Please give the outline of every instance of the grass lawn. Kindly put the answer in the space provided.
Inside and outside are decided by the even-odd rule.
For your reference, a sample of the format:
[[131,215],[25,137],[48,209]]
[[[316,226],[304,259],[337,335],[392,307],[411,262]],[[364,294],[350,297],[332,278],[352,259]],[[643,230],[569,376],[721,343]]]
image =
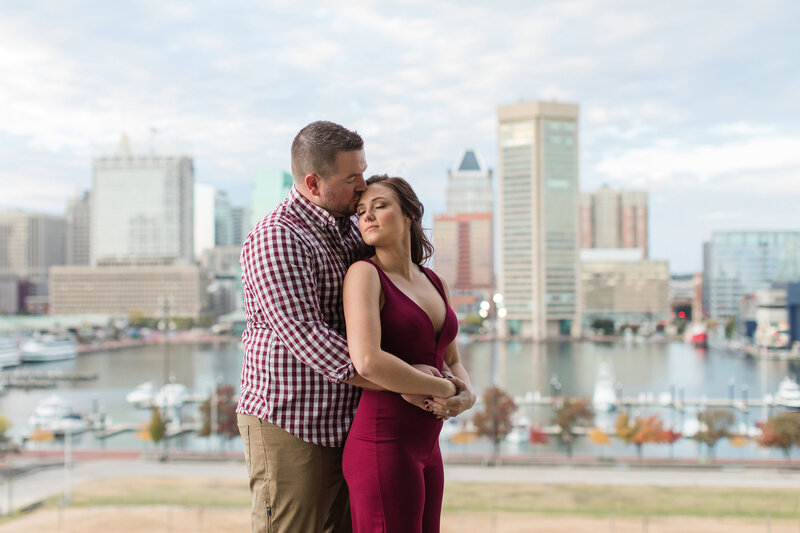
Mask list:
[[[772,489],[614,486],[580,485],[551,485],[500,483],[448,483],[445,488],[444,513],[475,512],[489,512],[597,517],[606,517],[612,513],[618,516],[678,516],[720,518],[762,518],[768,515],[775,519],[800,519],[800,490]],[[241,481],[211,478],[134,478],[96,480],[78,486],[73,489],[73,506],[85,507],[141,505],[169,505],[216,508],[236,507],[247,508],[250,504],[249,491]]]

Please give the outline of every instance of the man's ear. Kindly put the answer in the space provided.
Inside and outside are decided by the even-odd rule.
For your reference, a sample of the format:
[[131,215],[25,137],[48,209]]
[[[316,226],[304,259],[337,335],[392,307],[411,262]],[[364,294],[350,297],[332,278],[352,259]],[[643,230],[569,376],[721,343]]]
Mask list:
[[310,173],[305,176],[304,181],[307,188],[313,196],[319,196],[320,194],[319,186],[321,179],[316,173]]

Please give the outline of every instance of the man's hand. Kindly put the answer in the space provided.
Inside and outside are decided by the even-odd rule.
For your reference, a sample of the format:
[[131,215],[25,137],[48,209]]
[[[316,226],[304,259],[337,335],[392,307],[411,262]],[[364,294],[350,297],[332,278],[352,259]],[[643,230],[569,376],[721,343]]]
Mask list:
[[[402,398],[406,401],[418,407],[423,410],[430,412],[440,419],[445,419],[445,410],[446,408],[434,403],[432,396],[408,394],[401,394]],[[413,364],[412,367],[424,373],[437,377],[443,377],[441,373],[433,366],[421,364]]]
[[456,385],[457,391],[456,395],[448,398],[442,398],[434,397],[429,402],[437,412],[443,413],[444,419],[457,416],[472,407],[477,399],[474,393],[466,386],[465,382],[456,377],[451,377],[451,381]]

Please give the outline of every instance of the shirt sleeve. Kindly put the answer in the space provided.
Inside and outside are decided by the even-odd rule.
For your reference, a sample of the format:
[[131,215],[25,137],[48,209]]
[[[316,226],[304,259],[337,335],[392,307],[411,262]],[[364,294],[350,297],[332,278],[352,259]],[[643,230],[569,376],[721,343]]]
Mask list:
[[317,275],[312,253],[307,244],[291,231],[281,226],[266,226],[262,232],[256,233],[245,243],[242,261],[243,275],[248,281],[269,326],[296,359],[335,383],[351,379],[357,374],[349,356],[346,340],[336,331],[328,326],[323,319],[317,288]]

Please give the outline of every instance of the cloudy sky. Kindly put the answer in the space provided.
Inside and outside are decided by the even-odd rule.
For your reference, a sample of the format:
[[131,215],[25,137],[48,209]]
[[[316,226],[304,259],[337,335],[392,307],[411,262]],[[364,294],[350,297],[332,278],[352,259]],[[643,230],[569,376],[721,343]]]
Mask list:
[[491,168],[496,168],[496,106],[531,99],[552,99],[580,104],[580,180],[583,191],[606,185],[650,191],[651,257],[670,260],[672,272],[687,272],[701,268],[701,244],[715,229],[800,229],[800,3],[793,0],[640,2],[577,0],[487,2],[426,0],[329,2],[226,0],[112,2],[90,1],[51,2],[0,0],[0,206],[63,214],[68,198],[91,185],[91,157],[112,148],[123,132],[130,137],[135,151],[175,147],[195,158],[196,180],[228,190],[237,204],[245,204],[256,168],[289,167],[288,149],[295,131],[311,120],[329,119],[358,130],[366,138],[369,172],[395,172],[410,178],[430,214],[443,210],[446,174],[463,147],[475,147]]

